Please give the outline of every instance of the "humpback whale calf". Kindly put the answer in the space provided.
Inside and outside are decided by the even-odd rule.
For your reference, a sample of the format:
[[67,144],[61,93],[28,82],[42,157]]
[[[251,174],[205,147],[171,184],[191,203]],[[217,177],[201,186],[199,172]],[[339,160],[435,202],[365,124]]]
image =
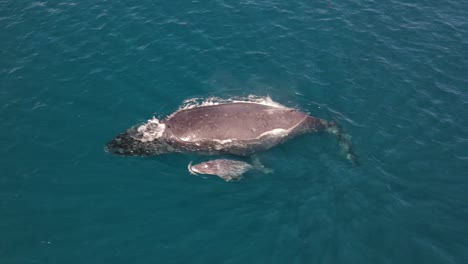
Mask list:
[[317,131],[325,131],[335,135],[350,161],[356,163],[357,159],[352,150],[349,138],[335,122],[331,122],[311,116],[296,109],[283,106],[274,102],[269,104],[245,101],[228,101],[220,103],[203,105],[180,109],[161,120],[154,118],[143,124],[134,126],[122,133],[106,144],[106,150],[117,155],[138,156],[146,156],[177,152],[185,152],[205,154],[226,154],[242,156],[249,156],[257,152],[267,150],[299,135]]
[[218,176],[226,181],[239,180],[241,179],[242,174],[254,168],[252,165],[246,162],[236,160],[224,159],[215,159],[217,160],[212,160],[201,163],[200,164],[192,165],[192,162],[189,163],[188,168],[189,172],[194,175],[201,174],[215,175]]
[[188,168],[189,172],[194,175],[202,174],[215,175],[225,180],[225,181],[240,180],[245,172],[250,170],[255,169],[264,173],[271,173],[272,170],[264,167],[256,158],[253,158],[253,164],[238,160],[224,159],[220,159],[212,160],[200,163],[201,164],[192,165],[192,162],[189,163]]

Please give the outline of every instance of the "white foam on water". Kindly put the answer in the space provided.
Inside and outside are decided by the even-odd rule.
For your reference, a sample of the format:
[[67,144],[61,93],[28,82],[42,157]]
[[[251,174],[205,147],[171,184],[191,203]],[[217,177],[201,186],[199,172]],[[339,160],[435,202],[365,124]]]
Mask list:
[[229,103],[249,103],[266,105],[277,108],[288,109],[288,107],[274,101],[268,96],[260,96],[250,95],[246,97],[234,97],[225,99],[217,97],[201,98],[191,98],[184,101],[182,105],[178,110],[178,111],[197,107],[217,105]]
[[148,122],[138,127],[137,130],[138,131],[140,136],[135,139],[145,142],[153,141],[161,137],[163,134],[166,128],[165,124],[160,122],[157,118],[153,117],[153,118],[148,120]]
[[194,161],[189,161],[191,162],[187,165],[189,166],[187,167],[190,174],[195,175],[197,176],[199,172],[195,171],[196,170],[192,168],[192,162]]

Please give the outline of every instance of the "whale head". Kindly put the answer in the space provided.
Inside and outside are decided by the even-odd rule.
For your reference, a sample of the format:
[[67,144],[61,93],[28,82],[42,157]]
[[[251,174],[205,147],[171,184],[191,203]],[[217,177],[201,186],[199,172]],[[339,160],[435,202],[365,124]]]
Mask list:
[[133,127],[122,133],[118,135],[113,139],[105,145],[105,150],[113,154],[125,156],[144,156],[157,155],[167,153],[172,151],[171,147],[165,142],[164,137],[160,136],[156,137],[148,138],[147,131],[142,129],[142,125],[138,127]]

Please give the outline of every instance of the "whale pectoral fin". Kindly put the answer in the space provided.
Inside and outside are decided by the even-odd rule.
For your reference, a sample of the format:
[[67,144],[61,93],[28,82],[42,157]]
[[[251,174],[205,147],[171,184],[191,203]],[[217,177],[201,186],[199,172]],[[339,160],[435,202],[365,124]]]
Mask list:
[[274,173],[274,170],[266,167],[261,163],[258,157],[258,155],[254,154],[250,156],[252,164],[255,169],[260,171],[266,174]]
[[274,173],[274,169],[267,168],[265,167],[261,167],[263,168],[258,169],[265,174],[269,174]]
[[237,181],[242,179],[242,176],[243,172],[228,172],[226,173],[221,173],[217,174],[217,176],[223,179],[227,182],[233,181]]

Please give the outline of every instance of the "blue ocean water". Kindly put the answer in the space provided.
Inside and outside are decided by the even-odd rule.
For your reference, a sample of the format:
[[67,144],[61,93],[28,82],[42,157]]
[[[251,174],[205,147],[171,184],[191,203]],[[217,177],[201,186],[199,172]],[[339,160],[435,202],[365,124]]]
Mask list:
[[[394,0],[386,1],[335,0],[309,1],[244,0],[238,1],[118,1],[62,0],[58,1],[0,0],[0,154],[0,263],[391,263],[468,263],[468,2],[459,0],[437,1]],[[185,99],[194,98],[246,96],[250,94],[269,97],[280,103],[323,118],[335,118],[351,137],[362,165],[353,167],[340,154],[335,138],[322,134],[304,136],[258,155],[265,165],[276,170],[271,174],[249,173],[242,181],[227,183],[215,177],[194,177],[187,172],[187,164],[198,156],[177,154],[145,158],[113,156],[102,149],[105,143],[129,127],[155,116],[161,118],[177,109]]]

